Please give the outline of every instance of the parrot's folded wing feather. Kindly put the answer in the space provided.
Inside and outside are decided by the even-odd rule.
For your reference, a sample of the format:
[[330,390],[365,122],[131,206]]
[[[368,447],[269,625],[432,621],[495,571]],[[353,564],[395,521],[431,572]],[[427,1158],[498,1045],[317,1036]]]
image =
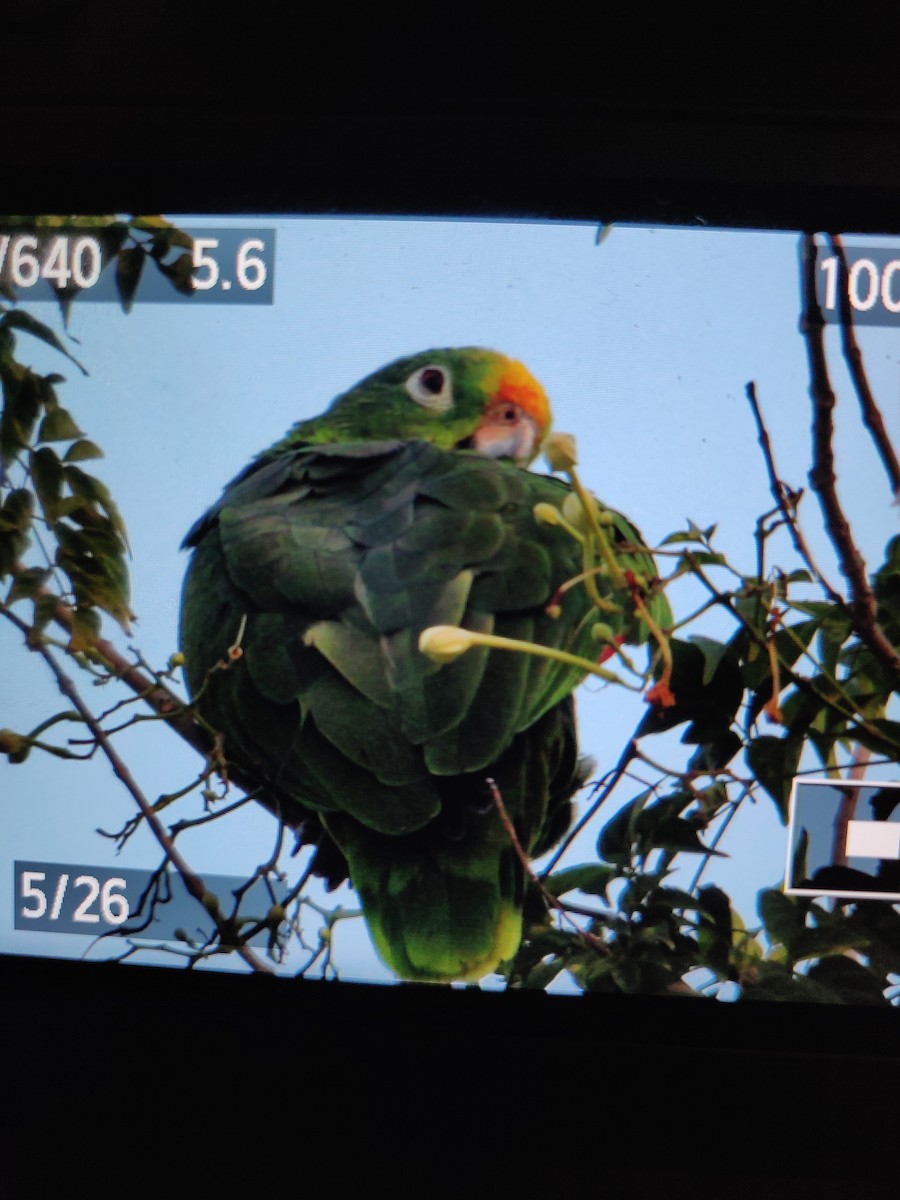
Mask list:
[[570,692],[583,676],[576,666],[480,645],[442,666],[418,651],[419,635],[431,625],[451,625],[596,657],[591,627],[598,618],[583,587],[559,588],[583,570],[581,546],[565,529],[534,519],[535,504],[560,506],[570,491],[562,481],[525,472],[515,463],[441,450],[426,441],[292,447],[250,466],[188,535],[195,552],[185,582],[181,635],[190,687],[206,720],[223,736],[225,754],[255,772],[277,808],[295,824],[313,811],[345,855],[378,950],[399,974],[414,978],[476,978],[515,950],[520,935],[523,876],[484,779],[495,777],[526,853],[552,843],[566,825],[570,794],[580,783]]
[[[439,803],[430,777],[485,769],[508,747],[515,733],[534,721],[578,680],[574,670],[538,671],[526,656],[476,650],[441,668],[418,652],[418,636],[428,625],[446,623],[571,649],[571,634],[585,607],[580,597],[555,621],[543,612],[556,587],[579,569],[577,546],[564,532],[536,522],[531,511],[537,501],[565,496],[564,485],[505,463],[443,452],[426,443],[377,444],[365,448],[316,447],[298,450],[238,480],[202,528],[186,587],[182,630],[191,688],[203,692],[228,742],[254,743],[248,699],[259,705],[278,708],[276,754],[255,743],[253,758],[268,782],[301,803],[351,812],[359,803],[336,786],[325,801],[319,788],[305,792],[301,772],[292,768],[291,739],[309,722],[337,753],[388,787],[419,785],[421,824],[433,817]],[[210,673],[240,632],[243,656],[224,671]],[[534,685],[547,676],[555,683],[543,697]],[[388,810],[376,824],[389,832],[394,820]],[[396,830],[409,828],[410,810],[406,805]]]

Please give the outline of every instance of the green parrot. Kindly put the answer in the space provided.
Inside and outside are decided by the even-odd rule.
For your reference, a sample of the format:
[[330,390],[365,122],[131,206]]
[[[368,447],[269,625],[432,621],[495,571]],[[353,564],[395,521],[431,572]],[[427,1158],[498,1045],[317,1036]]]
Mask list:
[[[562,505],[571,490],[567,482],[527,471],[549,429],[550,409],[544,390],[522,364],[488,349],[436,349],[395,361],[339,396],[322,416],[300,422],[229,484],[218,502],[190,530],[183,545],[194,550],[184,582],[180,638],[189,688],[201,717],[220,734],[225,757],[259,780],[258,798],[317,847],[315,867],[332,887],[348,877],[359,895],[375,948],[394,973],[407,980],[478,980],[514,955],[521,939],[525,875],[487,781],[493,780],[525,854],[536,857],[557,842],[571,822],[571,797],[583,782],[571,693],[585,673],[562,662],[480,645],[443,664],[418,649],[422,631],[439,624],[533,642],[597,660],[597,612],[583,586],[558,589],[583,570],[581,545],[566,528],[535,519],[536,504]],[[647,641],[642,621],[623,612],[616,627],[618,641]],[[616,513],[612,538],[639,544],[639,534]],[[636,570],[655,573],[647,553],[632,558]]]

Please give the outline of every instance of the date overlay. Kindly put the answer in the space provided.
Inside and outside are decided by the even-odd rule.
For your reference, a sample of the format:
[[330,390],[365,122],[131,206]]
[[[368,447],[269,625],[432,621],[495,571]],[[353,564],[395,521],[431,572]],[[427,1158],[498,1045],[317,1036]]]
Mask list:
[[0,225],[0,282],[13,289],[17,297],[31,302],[77,296],[79,302],[118,302],[125,290],[129,303],[271,305],[274,301],[275,229],[220,228],[183,230],[189,239],[189,250],[183,241],[163,255],[154,252],[152,238],[123,245],[100,230],[83,227],[3,229]]
[[[63,933],[93,937],[116,932],[136,940],[163,942],[188,940],[202,942],[213,934],[212,922],[200,903],[188,893],[178,873],[133,869],[112,870],[93,866],[17,860],[14,865],[14,928],[19,931]],[[278,896],[260,879],[243,895],[239,916],[250,923],[264,919],[272,907],[282,899],[288,887],[280,887]],[[235,876],[203,876],[207,889],[217,895],[224,911],[228,913],[234,892],[246,882]],[[264,931],[250,942],[265,944],[267,935]]]

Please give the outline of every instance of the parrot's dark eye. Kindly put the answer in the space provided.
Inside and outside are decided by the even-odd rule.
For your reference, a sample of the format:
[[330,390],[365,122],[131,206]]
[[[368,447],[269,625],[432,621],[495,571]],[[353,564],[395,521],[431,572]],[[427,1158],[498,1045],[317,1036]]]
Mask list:
[[413,401],[430,411],[441,414],[449,411],[453,404],[451,385],[449,374],[445,369],[434,364],[430,364],[416,370],[406,381],[405,386],[407,392]]
[[444,387],[445,381],[443,372],[437,368],[426,368],[421,372],[420,383],[424,389],[434,395],[440,394]]

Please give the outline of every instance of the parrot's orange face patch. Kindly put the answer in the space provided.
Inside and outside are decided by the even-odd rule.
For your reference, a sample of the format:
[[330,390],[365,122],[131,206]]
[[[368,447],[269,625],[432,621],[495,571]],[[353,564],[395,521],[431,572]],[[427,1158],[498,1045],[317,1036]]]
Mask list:
[[521,362],[506,358],[496,388],[493,394],[496,401],[515,405],[534,421],[542,438],[550,423],[550,406],[544,389]]

